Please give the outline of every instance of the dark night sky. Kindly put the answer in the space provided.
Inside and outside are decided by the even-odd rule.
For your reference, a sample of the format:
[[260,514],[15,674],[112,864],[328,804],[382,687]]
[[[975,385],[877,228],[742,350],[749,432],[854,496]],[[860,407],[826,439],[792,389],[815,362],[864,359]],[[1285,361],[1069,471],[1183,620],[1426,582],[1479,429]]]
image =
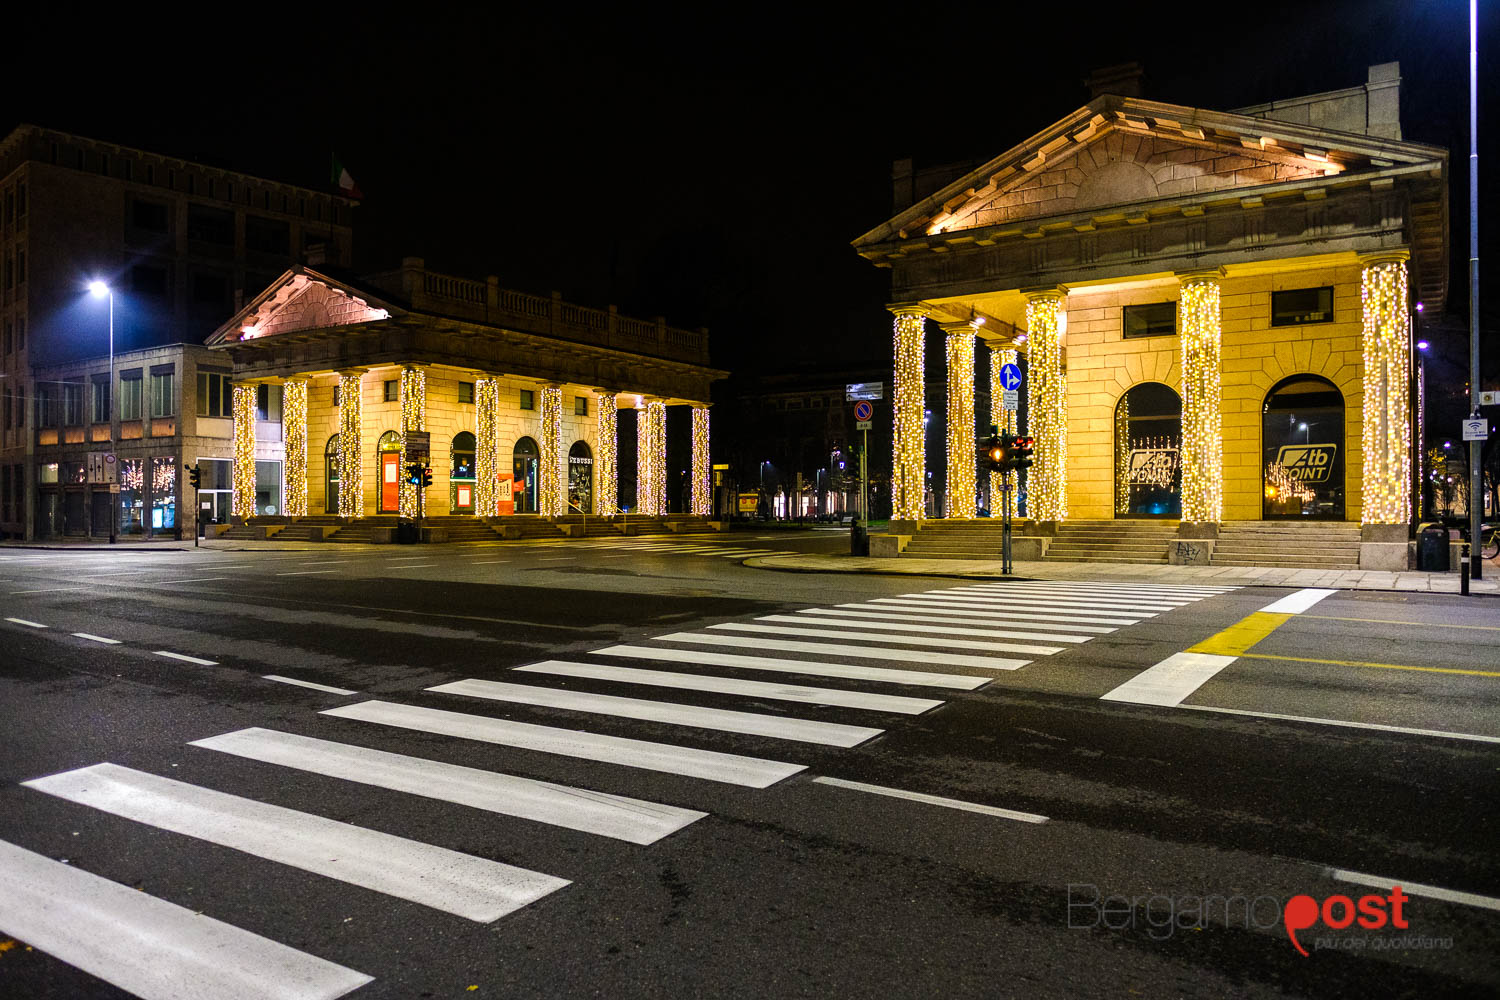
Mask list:
[[[736,370],[778,371],[820,361],[890,362],[884,275],[854,254],[848,242],[890,215],[890,161],[908,155],[921,164],[992,157],[1087,101],[1082,79],[1093,68],[1136,58],[1147,67],[1147,97],[1216,109],[1361,84],[1370,63],[1401,61],[1405,138],[1448,146],[1453,151],[1452,214],[1456,255],[1450,312],[1466,307],[1467,4],[1452,0],[1234,5],[1223,27],[1204,19],[1202,5],[1114,3],[1088,18],[1080,4],[1057,8],[1070,20],[1045,26],[1032,20],[1047,5],[957,4],[618,7],[612,14],[577,5],[435,17],[440,5],[403,7],[390,19],[304,14],[292,8],[247,8],[232,21],[209,22],[199,6],[171,34],[161,22],[35,22],[7,48],[4,123],[26,121],[325,189],[330,151],[336,149],[367,195],[357,217],[357,264],[370,270],[416,254],[432,267],[466,275],[499,274],[503,285],[567,298],[713,331],[716,364]],[[1489,17],[1481,33],[1481,101],[1496,98],[1496,35]],[[1488,176],[1500,177],[1493,130],[1480,118]]]

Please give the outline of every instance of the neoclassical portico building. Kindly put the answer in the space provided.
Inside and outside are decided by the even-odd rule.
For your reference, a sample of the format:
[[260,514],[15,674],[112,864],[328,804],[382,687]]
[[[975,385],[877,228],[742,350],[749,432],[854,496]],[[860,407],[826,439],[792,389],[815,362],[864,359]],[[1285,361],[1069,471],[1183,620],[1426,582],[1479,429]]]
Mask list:
[[[1412,309],[1442,309],[1448,274],[1447,151],[1401,140],[1396,65],[1387,63],[1359,87],[1232,112],[1211,111],[1107,93],[972,171],[927,186],[907,171],[911,206],[854,242],[859,254],[891,272],[894,321],[894,530],[913,535],[926,517],[969,518],[997,484],[975,483],[975,426],[1021,422],[1036,442],[1035,463],[1024,486],[1025,510],[1039,536],[1076,522],[1170,521],[1180,537],[1214,541],[1225,523],[1303,521],[1362,524],[1360,554],[1366,565],[1404,563],[1412,502]],[[947,340],[947,455],[924,454],[923,344],[935,326]],[[1018,359],[1027,374],[1018,412],[973,413],[976,341],[989,347],[991,370]],[[947,488],[934,510],[924,504],[925,472],[945,463]]]
[[[666,407],[691,406],[692,514],[710,513],[709,386],[726,373],[708,367],[707,331],[670,328],[661,319],[647,321],[500,288],[498,280],[472,281],[428,271],[420,259],[407,258],[399,269],[350,282],[306,267],[286,272],[215,333],[207,343],[232,361],[234,515],[328,516],[352,519],[383,515],[618,514],[622,503],[639,514],[667,513]],[[636,496],[619,496],[618,431],[620,409],[637,411]],[[431,466],[433,485],[424,491],[406,481],[405,466],[413,461]]]

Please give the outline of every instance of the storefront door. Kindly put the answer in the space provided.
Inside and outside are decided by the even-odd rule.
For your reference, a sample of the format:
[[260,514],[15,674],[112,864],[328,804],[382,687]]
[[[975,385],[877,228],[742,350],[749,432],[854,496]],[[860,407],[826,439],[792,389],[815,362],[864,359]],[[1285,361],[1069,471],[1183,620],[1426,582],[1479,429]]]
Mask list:
[[381,490],[380,513],[394,513],[399,511],[400,491],[400,452],[382,452],[381,457]]

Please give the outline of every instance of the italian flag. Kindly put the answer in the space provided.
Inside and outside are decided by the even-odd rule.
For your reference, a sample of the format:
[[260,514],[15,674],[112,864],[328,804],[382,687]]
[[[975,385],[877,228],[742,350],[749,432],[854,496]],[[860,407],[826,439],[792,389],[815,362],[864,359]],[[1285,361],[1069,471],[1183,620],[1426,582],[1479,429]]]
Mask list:
[[331,182],[337,186],[341,194],[351,198],[360,199],[365,197],[350,173],[342,164],[335,153],[332,157],[331,176]]

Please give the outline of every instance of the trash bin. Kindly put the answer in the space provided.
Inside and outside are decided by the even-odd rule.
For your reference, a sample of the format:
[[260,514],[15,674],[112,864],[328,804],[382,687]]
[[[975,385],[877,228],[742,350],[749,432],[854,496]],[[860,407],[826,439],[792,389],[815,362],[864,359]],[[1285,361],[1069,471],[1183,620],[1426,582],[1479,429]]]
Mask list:
[[859,519],[851,523],[851,555],[858,556],[869,556],[869,542],[867,524]]
[[397,523],[396,542],[400,544],[416,544],[419,540],[419,531],[417,523],[413,521],[404,520]]
[[1436,572],[1447,572],[1450,568],[1448,531],[1440,524],[1424,524],[1419,529],[1417,544],[1417,569],[1421,571]]

